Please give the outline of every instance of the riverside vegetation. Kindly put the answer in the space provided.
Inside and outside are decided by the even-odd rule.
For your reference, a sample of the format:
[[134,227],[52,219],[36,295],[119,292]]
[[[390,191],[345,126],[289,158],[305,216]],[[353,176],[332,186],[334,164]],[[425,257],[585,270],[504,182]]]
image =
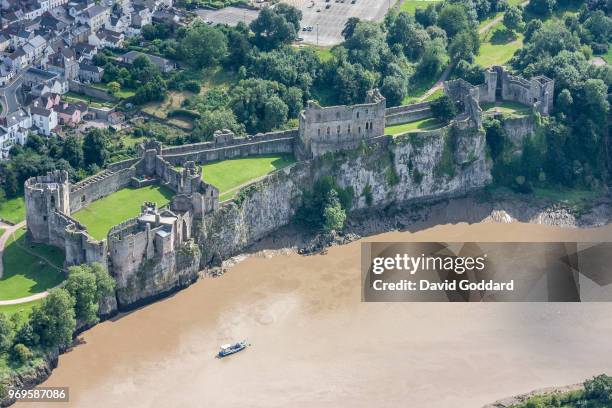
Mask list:
[[[47,360],[72,344],[73,336],[76,330],[91,326],[99,321],[99,303],[109,296],[114,294],[115,281],[101,265],[95,264],[70,267],[65,285],[61,288],[52,289],[49,295],[29,311],[23,311],[9,316],[0,312],[0,376],[6,378],[9,373],[26,373],[36,366],[45,364]],[[0,398],[5,399],[7,395],[7,385],[0,382]]]

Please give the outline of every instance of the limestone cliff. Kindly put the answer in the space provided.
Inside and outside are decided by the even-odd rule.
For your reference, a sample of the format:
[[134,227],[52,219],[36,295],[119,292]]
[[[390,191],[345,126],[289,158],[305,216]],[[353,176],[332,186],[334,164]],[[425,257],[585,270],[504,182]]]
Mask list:
[[147,303],[191,284],[197,279],[199,270],[200,250],[192,241],[188,241],[176,250],[161,257],[144,261],[136,271],[136,273],[123,277],[116,277],[117,285],[116,289],[118,306],[119,310],[126,310]]
[[342,188],[351,187],[354,194],[352,210],[374,209],[394,203],[400,204],[461,194],[485,186],[491,179],[490,171],[491,165],[486,156],[484,131],[449,126],[434,132],[415,133],[394,138],[385,137],[369,145],[362,144],[359,148],[349,151],[327,154],[282,170],[241,190],[235,202],[223,205],[219,210],[205,217],[202,223],[194,228],[197,240],[202,252],[201,267],[218,262],[227,257],[233,255],[282,226],[290,223],[296,209],[300,206],[303,191],[311,189],[314,181],[321,177],[331,175]]

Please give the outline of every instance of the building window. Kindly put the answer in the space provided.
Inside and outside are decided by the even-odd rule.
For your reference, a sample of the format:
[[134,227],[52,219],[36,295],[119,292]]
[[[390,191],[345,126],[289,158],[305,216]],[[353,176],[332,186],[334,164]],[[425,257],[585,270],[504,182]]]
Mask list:
[[358,133],[361,134],[361,127],[358,128]]
[[360,113],[358,111],[356,114],[357,119],[358,118],[360,117]]
[[337,134],[340,134],[341,128],[341,127],[339,124],[337,127]]
[[369,128],[369,124],[370,123],[366,122],[366,127],[365,125],[366,132]]
[[349,123],[347,130],[347,131],[350,135],[351,131],[351,127]]
[[327,134],[329,137],[330,133],[330,127],[327,127]]
[[321,134],[321,130],[319,127],[318,132],[318,136],[322,135]]

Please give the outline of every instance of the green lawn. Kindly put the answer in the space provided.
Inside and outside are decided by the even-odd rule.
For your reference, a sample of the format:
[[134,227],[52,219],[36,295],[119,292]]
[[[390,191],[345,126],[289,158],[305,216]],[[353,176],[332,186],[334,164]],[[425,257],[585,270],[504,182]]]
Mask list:
[[208,164],[202,166],[202,174],[203,178],[206,182],[215,186],[219,189],[221,195],[220,200],[223,201],[232,198],[237,191],[229,191],[252,180],[287,166],[295,162],[295,158],[291,155],[276,155],[274,156],[258,157],[220,161]]
[[[7,300],[19,298],[42,292],[57,285],[64,279],[64,275],[58,268],[63,268],[64,256],[60,249],[52,246],[30,243],[25,237],[25,230],[22,229],[15,233],[13,237],[9,237],[2,259],[3,263],[4,273],[0,281],[0,300]],[[44,258],[52,263],[57,268],[54,268],[31,253]]]
[[[131,97],[135,95],[135,91],[134,90],[121,88],[118,92],[113,95],[114,96],[119,99],[126,99]],[[99,89],[104,90],[108,92],[108,84],[104,83],[100,83],[96,84],[92,84],[92,86]]]
[[496,111],[501,113],[505,116],[515,117],[529,115],[533,110],[528,106],[517,102],[503,101],[505,102],[487,103],[483,103],[481,106],[484,112],[492,113]]
[[426,8],[430,4],[434,4],[439,2],[439,0],[405,0],[401,6],[400,11],[404,11],[411,15],[414,15],[417,8]]
[[487,32],[481,40],[482,41],[479,54],[474,61],[481,66],[486,67],[493,65],[502,65],[509,61],[517,50],[521,48],[523,44],[523,35],[519,33],[512,35],[509,31],[505,29],[502,23],[498,23]]
[[11,316],[17,313],[23,312],[24,318],[29,315],[33,307],[41,302],[41,300],[37,300],[31,302],[23,303],[15,305],[10,305],[0,306],[0,312],[10,317]]
[[25,219],[25,204],[24,197],[17,197],[0,202],[0,219],[8,221],[15,224],[20,222]]
[[105,101],[101,99],[90,97],[86,95],[73,93],[74,92],[68,92],[61,97],[68,103],[76,103],[80,102],[85,103],[90,106],[96,108],[102,108],[106,107],[111,108],[114,106],[114,103],[110,101]]
[[105,239],[110,228],[128,219],[138,216],[141,210],[141,205],[145,202],[156,202],[159,207],[163,206],[169,202],[173,196],[173,192],[165,186],[149,186],[137,189],[125,188],[94,202],[73,214],[73,217],[87,227],[89,234],[93,237],[99,240]]
[[427,118],[403,124],[389,126],[385,128],[385,134],[394,136],[398,135],[403,134],[410,131],[428,131],[438,129],[444,126],[441,122],[434,118]]

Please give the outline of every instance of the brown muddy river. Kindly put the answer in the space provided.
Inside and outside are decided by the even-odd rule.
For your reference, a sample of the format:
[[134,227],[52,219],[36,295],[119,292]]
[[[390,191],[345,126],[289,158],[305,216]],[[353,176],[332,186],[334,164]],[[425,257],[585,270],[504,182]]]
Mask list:
[[[59,366],[44,386],[70,386],[70,407],[407,407],[448,408],[479,407],[500,398],[546,386],[571,384],[603,372],[612,373],[612,304],[600,303],[581,304],[409,303],[360,303],[360,244],[356,242],[316,256],[281,255],[270,258],[252,256],[218,279],[206,278],[174,296],[95,327],[82,335],[83,344],[59,358]],[[481,223],[436,226],[416,233],[394,232],[367,238],[384,241],[517,241],[612,240],[612,226],[588,230],[566,229],[538,225]],[[245,338],[253,345],[244,352],[222,360],[213,358],[221,343]]]

